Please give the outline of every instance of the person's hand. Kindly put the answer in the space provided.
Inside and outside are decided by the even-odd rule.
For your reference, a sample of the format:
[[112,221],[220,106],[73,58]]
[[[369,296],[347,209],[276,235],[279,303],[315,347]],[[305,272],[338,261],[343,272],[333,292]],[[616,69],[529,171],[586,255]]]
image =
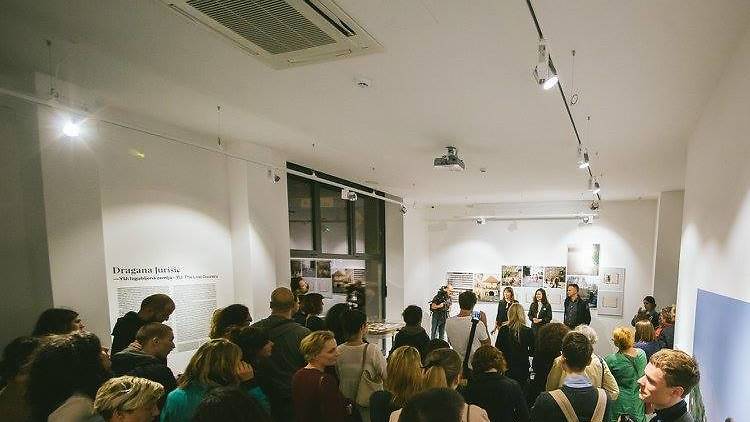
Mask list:
[[535,323],[540,323],[542,320],[539,318],[534,318],[531,320]]
[[141,351],[142,349],[142,345],[137,341],[133,341],[133,342],[129,344],[127,348],[131,349],[135,351]]
[[499,330],[499,327],[497,323],[496,323],[493,330],[492,330],[491,334],[495,335],[494,334]]
[[249,381],[254,378],[254,371],[251,365],[243,361],[240,361],[237,366],[236,373],[241,382]]

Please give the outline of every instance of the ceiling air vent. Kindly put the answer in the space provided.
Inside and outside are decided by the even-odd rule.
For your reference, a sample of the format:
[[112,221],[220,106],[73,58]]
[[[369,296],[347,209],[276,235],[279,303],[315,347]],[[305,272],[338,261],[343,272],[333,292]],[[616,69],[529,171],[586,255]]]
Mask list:
[[174,10],[196,22],[207,26],[275,69],[281,69],[382,51],[382,46],[348,15],[331,0],[162,0]]

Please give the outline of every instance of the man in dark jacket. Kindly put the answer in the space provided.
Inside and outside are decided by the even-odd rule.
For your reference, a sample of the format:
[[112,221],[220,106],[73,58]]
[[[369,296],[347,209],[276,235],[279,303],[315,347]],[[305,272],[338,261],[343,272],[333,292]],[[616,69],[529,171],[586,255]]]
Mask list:
[[438,338],[442,340],[445,338],[445,326],[449,313],[452,302],[451,296],[454,288],[450,282],[445,286],[441,287],[430,303],[430,309],[432,316],[431,339]]
[[651,422],[693,422],[693,418],[688,411],[684,397],[698,384],[700,377],[698,365],[695,359],[686,353],[678,350],[663,349],[651,356],[649,363],[646,367],[644,376],[638,380],[640,391],[639,395],[646,407],[646,414],[655,411],[656,415]]
[[292,378],[296,371],[303,367],[306,363],[300,351],[301,340],[310,333],[310,330],[300,325],[292,320],[292,316],[297,310],[299,304],[290,289],[281,286],[272,292],[270,306],[272,315],[253,324],[254,327],[265,329],[274,346],[270,357],[259,360],[256,376],[260,386],[269,398],[273,420],[277,422],[294,422],[294,415],[292,403],[292,390],[291,386]]
[[421,324],[422,316],[422,310],[419,306],[413,305],[409,305],[404,310],[402,314],[403,319],[406,324],[395,336],[392,347],[389,354],[399,347],[404,346],[411,346],[416,348],[422,357],[425,348],[430,339]]
[[562,344],[563,368],[569,373],[560,389],[541,393],[532,408],[530,421],[535,422],[565,422],[572,419],[566,418],[564,408],[568,408],[567,412],[572,412],[580,420],[588,420],[609,421],[609,408],[610,408],[605,390],[594,387],[584,373],[585,368],[589,365],[593,351],[592,345],[584,334],[577,332],[569,332],[564,338]]
[[111,359],[113,373],[117,376],[128,375],[142,377],[159,383],[165,388],[165,396],[176,387],[176,381],[173,373],[166,363],[167,356],[174,348],[174,334],[170,327],[161,323],[148,323],[139,329],[135,339],[141,348],[129,347],[122,351],[113,355]]
[[588,303],[579,296],[579,285],[572,283],[567,286],[567,296],[564,302],[564,322],[569,328],[573,329],[577,326],[583,324],[589,325],[591,321],[591,317],[588,305]]
[[175,311],[175,304],[171,298],[164,294],[155,294],[147,297],[142,301],[138,313],[131,311],[118,319],[112,331],[113,339],[110,353],[115,354],[123,350],[133,342],[139,329],[148,323],[153,322],[161,323],[169,319],[169,316]]

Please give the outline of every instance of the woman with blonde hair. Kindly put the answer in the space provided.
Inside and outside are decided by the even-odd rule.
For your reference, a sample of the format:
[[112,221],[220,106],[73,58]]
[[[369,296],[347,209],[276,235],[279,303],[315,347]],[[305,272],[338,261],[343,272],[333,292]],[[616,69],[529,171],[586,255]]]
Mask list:
[[[425,373],[424,389],[443,388],[456,389],[462,381],[462,359],[456,351],[451,349],[438,349],[431,352],[426,356],[424,365]],[[490,422],[486,411],[480,407],[473,405],[465,404],[461,419],[461,421],[472,422]],[[398,409],[391,414],[389,422],[398,422],[402,410]]]
[[[242,352],[240,347],[225,339],[213,339],[203,344],[192,357],[184,373],[178,380],[178,388],[169,393],[164,407],[161,413],[161,422],[190,420],[201,401],[210,389],[221,386],[237,386],[252,379],[254,374],[251,366],[242,361]],[[267,399],[257,387],[251,389],[247,392],[263,402],[267,411],[268,407]]]
[[660,341],[656,339],[655,331],[650,321],[646,320],[642,320],[635,323],[635,347],[644,351],[646,355],[648,361],[652,355],[663,348],[664,344]]
[[326,369],[336,365],[339,355],[334,333],[330,331],[315,331],[303,338],[300,344],[300,350],[308,364],[296,372],[292,378],[292,392],[294,411],[297,422],[316,422],[320,421],[333,422],[344,422],[354,413],[353,404],[344,397],[339,389],[338,381]]
[[98,389],[93,407],[94,413],[99,414],[106,422],[151,422],[159,413],[158,402],[165,390],[161,384],[142,378],[130,376],[121,376],[107,381]]
[[[648,362],[644,351],[634,347],[634,332],[628,327],[616,327],[613,331],[612,340],[619,351],[606,357],[605,359],[619,387],[619,395],[609,413],[611,422],[617,422],[620,415],[629,415],[635,420],[641,422],[646,421],[643,401],[639,397],[639,386],[638,381],[644,374],[645,368]],[[651,322],[645,321],[649,326]]]
[[388,361],[388,375],[385,381],[385,390],[373,393],[370,399],[370,422],[387,422],[390,414],[397,409],[402,408],[407,401],[423,390],[424,378],[422,372],[420,352],[414,346],[400,346],[390,354]]
[[529,381],[529,357],[534,355],[534,334],[531,328],[526,326],[526,315],[521,304],[515,303],[508,308],[508,324],[500,328],[497,339],[496,344],[497,349],[504,353],[508,368],[506,375],[510,378],[516,380],[525,392]]

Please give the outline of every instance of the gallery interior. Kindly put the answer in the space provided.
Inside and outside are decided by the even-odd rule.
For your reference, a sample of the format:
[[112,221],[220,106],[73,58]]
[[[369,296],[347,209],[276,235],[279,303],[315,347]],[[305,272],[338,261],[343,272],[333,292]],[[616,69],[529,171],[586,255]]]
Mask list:
[[247,304],[254,320],[268,316],[270,291],[302,275],[328,306],[348,299],[349,285],[358,284],[361,304],[372,321],[399,322],[405,306],[415,304],[425,309],[439,287],[451,279],[456,288],[481,292],[477,309],[495,315],[499,286],[513,286],[521,303],[531,303],[535,288],[548,287],[556,321],[562,319],[563,284],[573,281],[588,287],[593,326],[601,336],[594,350],[605,355],[615,349],[607,337],[614,327],[628,325],[647,294],[660,306],[677,304],[675,347],[695,355],[702,367],[701,387],[726,414],[748,414],[749,406],[731,389],[743,385],[747,337],[736,334],[750,323],[750,272],[746,262],[750,228],[750,86],[750,2],[743,0],[634,2],[610,1],[358,1],[354,0],[274,1],[287,15],[248,1],[212,8],[210,2],[178,0],[37,2],[2,0],[0,19],[0,143],[2,315],[0,346],[30,331],[40,311],[53,306],[77,309],[88,328],[108,344],[114,321],[150,294],[164,292],[175,298],[178,307],[170,321],[178,339],[168,364],[180,371],[205,338],[213,309],[235,303]]

